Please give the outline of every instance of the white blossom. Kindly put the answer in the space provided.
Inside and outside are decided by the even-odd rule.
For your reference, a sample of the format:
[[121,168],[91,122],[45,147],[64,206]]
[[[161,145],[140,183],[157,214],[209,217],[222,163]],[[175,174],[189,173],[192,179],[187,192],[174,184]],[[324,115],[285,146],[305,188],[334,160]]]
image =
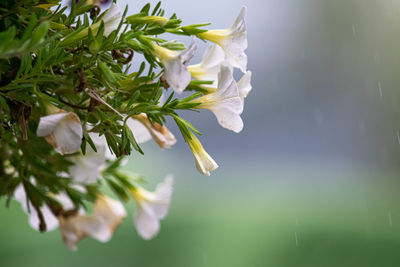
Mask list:
[[81,122],[79,118],[75,113],[71,112],[66,112],[60,109],[60,112],[42,117],[40,119],[37,131],[37,136],[41,137],[45,137],[46,141],[60,154],[71,154],[76,152],[80,149],[81,141],[82,143],[83,132]]
[[173,182],[174,180],[172,175],[170,175],[165,178],[164,182],[158,184],[154,192],[150,192],[140,187],[133,188],[131,191],[137,205],[137,209],[134,218],[134,223],[139,234],[144,239],[148,240],[156,236],[159,231],[160,227],[160,220],[166,217],[171,199],[173,191]]
[[197,47],[193,40],[189,47],[185,50],[181,52],[174,51],[157,45],[153,43],[154,53],[158,60],[164,65],[164,73],[168,84],[178,93],[182,93],[186,88],[189,84],[191,80],[191,75],[187,67],[190,60],[193,57]]
[[193,103],[201,103],[196,108],[204,109],[208,109],[214,113],[218,121],[221,126],[237,133],[243,129],[243,122],[240,115],[243,111],[243,102],[239,94],[238,87],[235,81],[234,81],[232,73],[229,67],[222,66],[220,71],[218,80],[219,82],[218,87],[216,91],[205,95],[199,98],[192,100]]
[[188,66],[188,70],[190,71],[192,77],[198,80],[207,81],[213,81],[213,84],[209,85],[203,85],[209,87],[217,87],[218,83],[218,74],[220,70],[222,64],[226,64],[226,56],[223,50],[216,44],[213,44],[208,47],[203,55],[202,61],[197,64]]
[[90,136],[96,148],[97,152],[87,143],[86,147],[86,151],[85,155],[81,154],[74,156],[68,158],[74,164],[69,167],[69,173],[72,177],[74,181],[85,184],[89,184],[97,181],[101,174],[101,172],[104,168],[107,159],[114,159],[115,157],[111,153],[106,141],[104,135],[101,136],[97,133],[89,133]]
[[146,114],[143,113],[132,117],[127,120],[128,127],[129,127],[138,143],[145,142],[151,138],[158,144],[160,148],[169,148],[175,144],[176,140],[174,136],[168,129],[168,128],[157,123],[152,124],[147,117]]
[[118,201],[103,195],[99,195],[94,204],[94,210],[93,215],[84,215],[80,214],[67,216],[61,215],[59,216],[60,230],[65,244],[72,250],[77,250],[77,243],[83,238],[89,236],[101,242],[108,242],[119,225],[126,216],[126,212],[122,204]]
[[194,157],[197,170],[204,175],[209,176],[210,176],[210,172],[218,168],[219,167],[218,165],[211,156],[207,153],[198,139],[193,133],[190,133],[190,138],[185,136],[185,138],[191,150]]
[[139,144],[144,143],[152,139],[152,137],[148,129],[139,121],[135,119],[129,118],[128,117],[127,124],[129,128],[132,132],[137,143]]
[[[29,223],[31,227],[39,231],[40,220],[38,214],[38,212],[31,202],[27,200],[26,193],[24,187],[21,183],[14,191],[14,198],[21,204],[22,208],[29,216]],[[44,204],[40,207],[38,207],[43,216],[44,222],[46,225],[46,231],[53,231],[58,227],[59,223],[58,219],[53,213],[48,206]],[[65,193],[61,193],[54,197],[65,209],[73,209],[74,205],[71,200],[67,197]]]
[[246,23],[245,21],[247,9],[244,5],[240,11],[240,12],[232,26],[230,28],[221,30],[211,30],[198,34],[198,37],[208,40],[217,44],[223,49],[227,56],[228,63],[235,67],[240,68],[242,72],[246,72],[247,66],[247,56],[244,52],[247,47],[247,36]]

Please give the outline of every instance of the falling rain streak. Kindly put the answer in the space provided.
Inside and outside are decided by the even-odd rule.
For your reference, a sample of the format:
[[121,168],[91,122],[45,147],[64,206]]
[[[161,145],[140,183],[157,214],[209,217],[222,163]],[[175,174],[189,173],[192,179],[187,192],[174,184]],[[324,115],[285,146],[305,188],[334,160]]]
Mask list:
[[379,94],[382,99],[383,96],[381,82],[378,82],[378,88]]
[[388,214],[389,224],[391,228],[392,226],[392,215],[390,211],[389,210]]
[[295,241],[296,246],[298,246],[298,239],[297,232],[294,233]]

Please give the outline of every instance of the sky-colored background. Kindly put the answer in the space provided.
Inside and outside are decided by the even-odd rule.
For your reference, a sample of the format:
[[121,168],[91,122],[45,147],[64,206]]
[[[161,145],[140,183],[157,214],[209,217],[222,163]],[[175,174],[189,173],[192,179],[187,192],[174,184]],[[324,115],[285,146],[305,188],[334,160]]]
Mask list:
[[[169,150],[160,151],[154,143],[144,144],[145,156],[134,155],[127,168],[144,175],[151,181],[149,188],[170,172],[176,175],[176,188],[169,216],[163,222],[160,234],[153,241],[143,241],[136,234],[131,218],[127,218],[112,240],[105,245],[89,239],[81,242],[78,252],[70,252],[63,246],[58,231],[41,235],[29,228],[25,214],[21,212],[17,203],[12,203],[12,210],[1,207],[0,266],[149,266],[400,266],[400,193],[399,173],[400,149],[398,131],[400,127],[400,52],[400,2],[395,0],[277,0],[189,1],[167,0],[162,3],[169,16],[175,11],[185,24],[212,22],[211,28],[224,28],[230,26],[242,5],[248,6],[248,67],[253,73],[253,90],[246,101],[243,117],[246,126],[239,135],[220,128],[211,112],[181,114],[205,134],[200,141],[221,167],[209,178],[196,173],[192,156],[175,127],[171,126],[178,139],[178,144]],[[129,2],[130,13],[138,12],[147,1],[117,1],[122,7]],[[206,46],[199,41],[199,52],[192,62],[197,63]],[[134,208],[132,203],[126,207],[131,213]]]

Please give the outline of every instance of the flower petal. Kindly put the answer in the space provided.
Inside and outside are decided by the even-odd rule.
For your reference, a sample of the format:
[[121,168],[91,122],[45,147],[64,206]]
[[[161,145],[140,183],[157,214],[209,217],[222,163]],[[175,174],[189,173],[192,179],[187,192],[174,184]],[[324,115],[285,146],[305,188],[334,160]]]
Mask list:
[[226,56],[223,50],[217,44],[213,44],[208,47],[203,55],[202,61],[198,64],[192,65],[188,67],[191,74],[195,79],[205,81],[213,81],[213,85],[203,85],[209,87],[217,87],[218,83],[218,74],[220,70],[222,64],[226,64]]
[[[165,126],[161,126],[160,124],[156,123],[152,124],[148,119],[146,114],[143,113],[138,115],[134,116],[134,119],[140,122],[146,129],[153,139],[159,146],[161,149],[165,148],[169,148],[175,144],[176,140],[174,136]],[[131,125],[127,124],[129,127],[133,126]],[[136,129],[130,129],[133,131]]]
[[145,204],[143,205],[138,205],[138,207],[134,217],[134,223],[137,230],[139,234],[143,239],[147,240],[151,239],[156,236],[159,231],[160,227],[160,223],[159,220],[154,214],[151,208]]
[[219,103],[220,104],[212,106],[210,109],[216,117],[220,125],[225,128],[233,131],[239,133],[243,128],[243,122],[240,115],[243,109],[243,101],[238,97],[226,99]]
[[165,72],[165,76],[168,83],[177,93],[182,93],[186,88],[189,84],[191,80],[191,75],[189,71],[186,66],[191,58],[193,57],[196,50],[197,46],[192,39],[190,46],[185,50],[176,56],[169,58],[161,59],[164,66]]
[[247,48],[248,44],[247,42],[246,17],[247,9],[244,5],[240,11],[238,16],[233,24],[230,29],[230,37],[222,41],[222,45],[227,55],[228,62],[234,66],[240,68],[242,72],[246,72],[247,66],[247,56],[244,52]]
[[164,62],[165,76],[168,84],[179,94],[183,92],[189,84],[191,80],[191,75],[187,68],[184,66],[179,58],[175,58],[175,59],[167,61]]
[[152,139],[152,137],[150,133],[147,129],[142,123],[137,120],[130,118],[127,120],[127,124],[129,128],[132,132],[137,143],[144,143]]
[[42,137],[50,135],[56,128],[59,122],[63,119],[68,115],[68,113],[62,112],[63,113],[59,113],[46,116],[40,118],[39,123],[37,130],[37,136]]
[[217,91],[203,96],[193,101],[201,103],[197,108],[202,108],[211,110],[217,118],[218,121],[221,126],[235,132],[240,132],[243,128],[243,122],[239,115],[243,112],[243,102],[239,95],[238,87],[236,83],[233,78],[232,72],[230,68],[225,66],[221,66],[221,70],[219,74],[219,82]]
[[183,64],[186,66],[193,57],[194,56],[197,49],[197,45],[194,40],[194,36],[191,41],[191,43],[188,48],[180,53],[179,56],[182,63]]
[[158,184],[154,192],[150,192],[142,188],[136,188],[132,190],[132,194],[137,204],[137,209],[136,213],[134,217],[134,222],[137,230],[140,236],[147,240],[152,238],[158,233],[160,228],[160,224],[159,220],[163,219],[167,215],[173,191],[173,183],[174,179],[172,175],[168,175],[163,182]]
[[153,199],[151,201],[151,207],[155,216],[159,219],[164,219],[167,215],[172,195],[173,191],[173,186],[174,178],[172,175],[168,175],[165,179],[164,182],[158,184],[155,191],[152,195],[153,195]]
[[101,242],[105,242],[109,241],[117,227],[121,224],[122,219],[126,217],[126,212],[121,203],[106,196],[98,196],[98,197],[94,205],[94,214],[90,216],[85,215],[59,216],[60,230],[65,244],[72,250],[77,250],[77,244],[83,237],[89,236]]
[[103,17],[104,25],[104,36],[108,37],[114,30],[117,30],[119,25],[122,18],[121,14],[121,10],[118,5],[117,6],[114,2],[109,9],[108,9]]
[[57,152],[61,154],[70,154],[74,153],[79,150],[82,140],[83,135],[82,126],[79,117],[75,113],[71,112],[66,113],[62,112],[60,113],[54,114],[42,117],[40,119],[37,131],[37,136],[44,136],[47,142],[52,145]]
[[[38,231],[39,231],[39,229],[40,221],[36,210],[30,202],[29,203],[29,208],[28,210],[27,202],[26,193],[22,184],[21,184],[15,189],[14,193],[14,197],[21,205],[23,210],[28,214],[29,214],[29,223],[31,227]],[[42,213],[46,226],[46,231],[51,231],[58,227],[58,220],[51,211],[46,205],[43,205],[40,209]]]
[[251,71],[247,71],[240,80],[237,85],[238,85],[239,95],[242,99],[242,100],[247,97],[252,88],[251,82],[251,78],[252,74]]

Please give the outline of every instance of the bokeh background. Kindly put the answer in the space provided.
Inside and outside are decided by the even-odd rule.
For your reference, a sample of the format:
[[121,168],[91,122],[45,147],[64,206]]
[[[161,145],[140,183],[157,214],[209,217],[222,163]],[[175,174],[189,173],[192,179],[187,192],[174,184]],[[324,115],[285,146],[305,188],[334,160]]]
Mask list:
[[[210,178],[196,173],[192,156],[175,127],[170,126],[178,138],[178,144],[169,150],[161,151],[151,142],[144,145],[145,157],[135,154],[126,168],[131,171],[145,175],[150,181],[148,188],[152,189],[167,173],[174,173],[176,178],[175,192],[169,215],[163,222],[160,234],[153,241],[144,241],[137,234],[129,216],[108,244],[104,244],[88,239],[81,241],[78,252],[71,252],[63,245],[58,231],[40,234],[28,227],[27,217],[21,210],[18,203],[11,203],[11,209],[4,208],[4,200],[0,202],[0,266],[400,266],[400,90],[400,2],[396,0],[211,0],[193,1],[169,0],[162,3],[169,16],[174,12],[186,23],[213,22],[213,28],[225,28],[230,26],[242,5],[248,5],[248,14],[249,68],[253,73],[253,90],[247,99],[243,116],[246,128],[238,135],[220,128],[213,115],[207,112],[181,114],[206,134],[201,139],[206,149],[221,166]],[[129,2],[130,13],[139,11],[146,1],[117,1],[122,7]],[[198,62],[206,46],[199,41],[199,52],[192,62]],[[135,207],[131,202],[127,207],[131,214]]]

